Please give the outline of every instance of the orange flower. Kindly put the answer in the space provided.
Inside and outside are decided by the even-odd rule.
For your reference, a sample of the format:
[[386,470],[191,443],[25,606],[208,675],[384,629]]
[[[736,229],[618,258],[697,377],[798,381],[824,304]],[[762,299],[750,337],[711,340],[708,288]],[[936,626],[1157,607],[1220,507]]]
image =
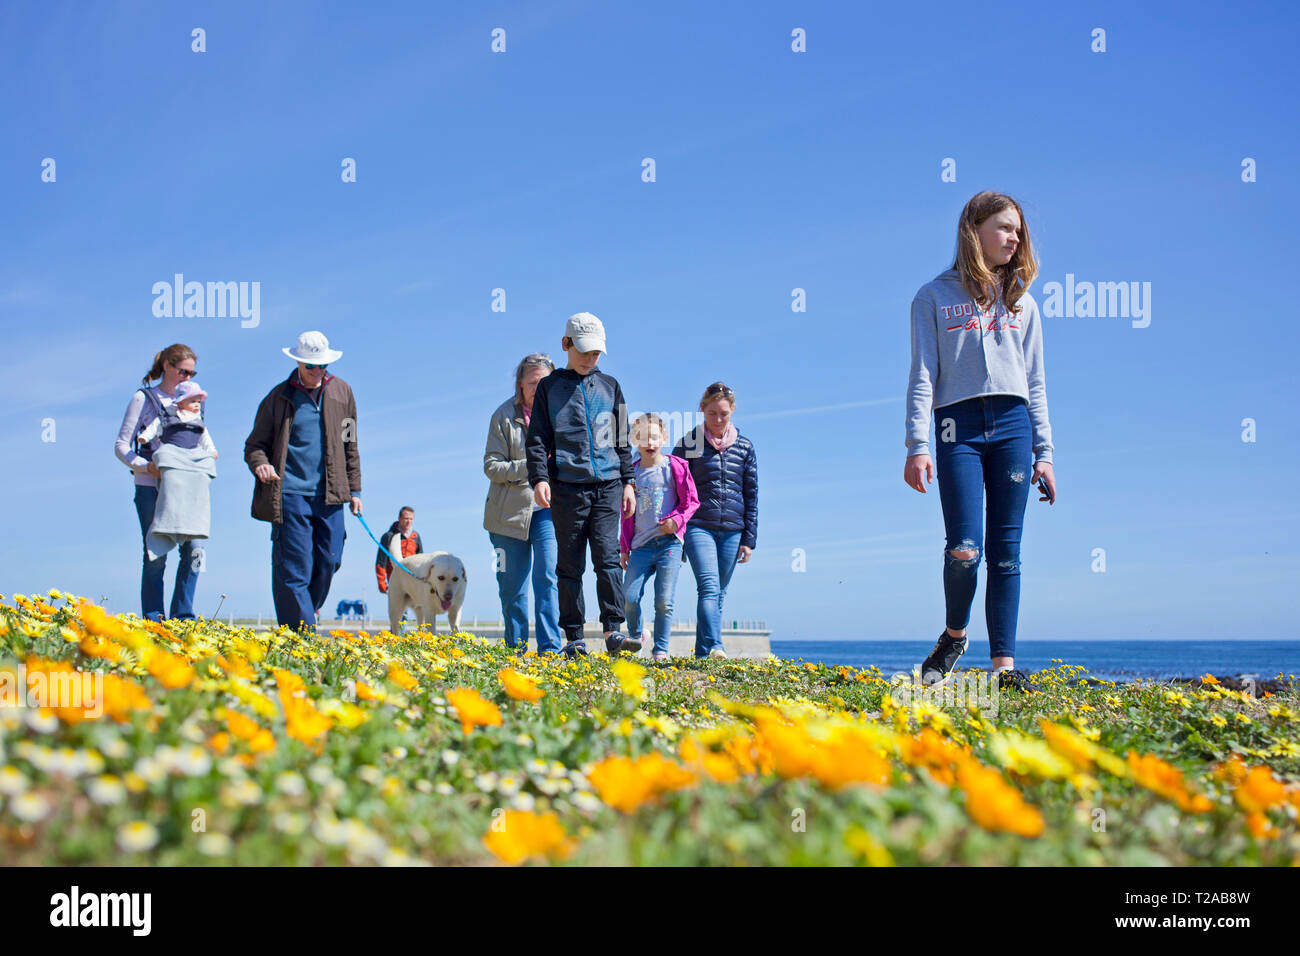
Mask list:
[[104,714],[119,723],[126,723],[132,710],[149,710],[153,706],[142,687],[133,681],[113,674],[104,674]]
[[418,681],[408,672],[397,664],[393,664],[388,673],[388,678],[392,681],[408,691],[414,690],[418,685]]
[[541,699],[545,693],[539,688],[535,680],[510,668],[503,668],[498,673],[498,677],[506,693],[511,699],[523,701],[535,701]]
[[357,700],[374,701],[382,701],[384,698],[382,691],[377,692],[361,680],[357,680],[355,684]]
[[475,726],[499,726],[502,722],[501,713],[495,704],[486,700],[474,689],[458,687],[447,693],[447,700],[456,710],[464,733],[468,734],[472,732]]
[[1234,790],[1234,798],[1240,807],[1250,813],[1260,813],[1287,801],[1287,794],[1285,786],[1273,777],[1269,767],[1261,765],[1251,768]]
[[216,662],[220,668],[228,674],[251,681],[256,679],[256,674],[247,660],[237,655],[231,655],[230,657],[222,656],[217,657]]
[[606,758],[594,766],[587,776],[603,801],[608,805],[625,813],[630,813],[661,793],[692,786],[696,778],[687,770],[656,752],[634,759],[616,755]]
[[510,810],[503,813],[499,819],[495,819],[488,833],[483,839],[484,845],[502,861],[513,865],[530,858],[563,859],[568,857],[574,849],[574,843],[567,835],[556,814],[552,812],[540,814]]
[[1203,685],[1216,685],[1222,683],[1211,674],[1208,673],[1199,679]]
[[195,673],[189,661],[181,655],[159,649],[148,655],[146,666],[148,672],[158,680],[167,689],[179,689],[188,686],[195,677]]
[[1181,772],[1153,755],[1139,755],[1130,751],[1125,755],[1128,765],[1134,779],[1142,786],[1176,803],[1184,812],[1201,813],[1209,811],[1213,806],[1204,795],[1193,795],[1186,789]]
[[967,810],[972,819],[987,830],[1012,832],[1025,837],[1037,837],[1043,832],[1044,822],[1041,813],[1034,807],[1025,802],[1016,788],[1006,783],[998,770],[983,767],[973,760],[963,762],[957,769],[957,782],[966,795]]

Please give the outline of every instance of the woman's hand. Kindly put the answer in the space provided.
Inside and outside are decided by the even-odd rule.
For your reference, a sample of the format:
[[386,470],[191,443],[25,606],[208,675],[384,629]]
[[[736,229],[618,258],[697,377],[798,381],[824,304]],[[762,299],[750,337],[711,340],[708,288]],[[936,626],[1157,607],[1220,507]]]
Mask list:
[[273,466],[268,463],[264,463],[257,466],[254,471],[255,476],[260,481],[264,482],[278,481],[279,477]]
[[907,457],[904,472],[904,479],[906,484],[922,494],[926,493],[925,483],[933,483],[934,466],[930,454],[919,454]]
[[160,479],[160,471],[156,465],[151,460],[146,467],[147,473],[156,479]]
[[749,559],[752,553],[752,550],[749,546],[741,545],[738,550],[738,563],[746,563]]
[[622,569],[626,570],[628,566],[629,554],[628,552],[620,552],[620,564]]
[[677,531],[677,526],[674,518],[664,518],[659,524],[659,528],[662,535],[675,535]]
[[1050,462],[1040,461],[1035,463],[1032,480],[1036,484],[1041,477],[1049,489],[1050,496],[1040,496],[1039,500],[1054,504],[1057,495],[1053,466]]

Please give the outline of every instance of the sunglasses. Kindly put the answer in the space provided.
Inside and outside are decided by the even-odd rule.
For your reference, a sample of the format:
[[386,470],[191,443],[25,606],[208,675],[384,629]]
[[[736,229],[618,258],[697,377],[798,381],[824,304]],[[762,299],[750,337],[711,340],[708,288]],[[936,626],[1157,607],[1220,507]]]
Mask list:
[[304,364],[304,368],[308,370],[325,370],[328,363],[324,364]]
[[730,396],[735,394],[731,388],[724,385],[716,385],[708,388],[705,395],[716,395],[718,394]]
[[184,378],[192,378],[197,374],[196,370],[175,369],[178,375]]

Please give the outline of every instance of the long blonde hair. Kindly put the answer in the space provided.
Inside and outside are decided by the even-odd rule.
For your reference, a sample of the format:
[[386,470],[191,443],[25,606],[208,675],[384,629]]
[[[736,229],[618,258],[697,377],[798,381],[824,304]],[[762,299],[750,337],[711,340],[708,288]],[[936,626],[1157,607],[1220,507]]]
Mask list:
[[[959,217],[956,258],[953,265],[959,272],[963,285],[982,310],[987,310],[1000,299],[1012,313],[1020,311],[1017,303],[1038,273],[1038,264],[1033,251],[1027,223],[1020,205],[1014,198],[994,191],[981,191],[968,201]],[[1011,260],[1004,266],[990,268],[984,258],[977,229],[990,217],[1010,208],[1014,208],[1020,217],[1019,243]]]
[[197,357],[193,350],[183,344],[177,343],[169,346],[155,354],[152,364],[148,372],[142,379],[142,384],[147,386],[155,379],[161,379],[164,374],[164,363],[174,366],[187,359],[193,359],[197,361]]

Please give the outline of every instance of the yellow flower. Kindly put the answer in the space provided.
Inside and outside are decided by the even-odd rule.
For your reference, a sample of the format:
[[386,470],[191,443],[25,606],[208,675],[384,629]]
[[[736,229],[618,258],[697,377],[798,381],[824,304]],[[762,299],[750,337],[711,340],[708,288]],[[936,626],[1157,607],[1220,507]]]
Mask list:
[[459,687],[448,692],[446,696],[448,703],[456,709],[464,733],[468,734],[472,732],[475,726],[499,726],[502,722],[501,713],[495,704],[486,700],[474,689]]
[[533,679],[510,668],[503,668],[498,673],[498,677],[507,694],[511,699],[523,701],[536,701],[543,697],[544,693]]
[[887,848],[882,845],[863,828],[855,825],[846,831],[844,841],[849,848],[862,856],[867,864],[874,867],[886,867],[895,865],[893,859]]
[[483,841],[486,848],[504,862],[513,865],[534,857],[554,860],[567,858],[573,851],[575,844],[568,836],[555,813],[537,814],[533,812],[506,810],[491,826]]
[[645,669],[627,658],[619,658],[612,666],[611,670],[618,680],[623,693],[640,701],[646,699],[647,693],[642,681],[646,673]]

